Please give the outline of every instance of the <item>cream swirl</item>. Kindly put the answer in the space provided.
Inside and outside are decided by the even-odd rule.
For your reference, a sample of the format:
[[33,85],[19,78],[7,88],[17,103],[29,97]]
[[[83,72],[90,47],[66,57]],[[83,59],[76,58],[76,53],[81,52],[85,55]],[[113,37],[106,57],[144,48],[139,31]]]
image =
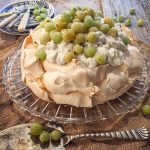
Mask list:
[[124,53],[123,52],[113,48],[112,48],[110,49],[109,50],[107,56],[109,64],[113,66],[117,66],[122,64],[124,56]]

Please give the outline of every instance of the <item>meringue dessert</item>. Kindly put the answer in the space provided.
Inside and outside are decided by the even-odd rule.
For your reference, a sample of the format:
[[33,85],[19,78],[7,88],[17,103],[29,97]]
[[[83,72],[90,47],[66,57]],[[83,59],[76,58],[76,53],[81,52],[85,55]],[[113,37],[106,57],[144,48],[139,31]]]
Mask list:
[[58,16],[53,19],[47,19],[40,23],[38,27],[30,32],[30,34],[24,41],[21,51],[21,64],[22,80],[32,91],[39,99],[49,102],[54,102],[57,104],[65,104],[80,107],[92,107],[98,104],[102,104],[109,100],[115,99],[120,96],[130,88],[142,72],[143,62],[143,58],[138,48],[130,44],[132,40],[123,30],[122,26],[118,23],[116,23],[114,19],[110,17],[103,18],[100,12],[89,8],[82,8],[78,7],[63,12]]

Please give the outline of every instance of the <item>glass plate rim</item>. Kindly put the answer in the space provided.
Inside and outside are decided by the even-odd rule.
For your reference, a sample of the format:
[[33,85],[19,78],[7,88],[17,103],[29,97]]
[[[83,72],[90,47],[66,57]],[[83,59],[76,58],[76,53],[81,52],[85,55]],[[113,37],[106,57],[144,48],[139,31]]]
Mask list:
[[[50,119],[46,117],[40,113],[36,113],[32,111],[25,107],[23,103],[19,103],[16,99],[12,97],[11,93],[8,91],[7,87],[7,83],[5,78],[4,78],[6,73],[6,69],[7,63],[10,58],[15,52],[21,48],[21,44],[20,46],[13,50],[11,54],[9,55],[5,61],[3,68],[3,83],[5,86],[6,91],[9,95],[11,99],[12,100],[17,103],[19,107],[20,107],[24,110],[28,111],[30,114],[35,116],[40,117],[48,121],[52,121],[65,124],[68,123],[72,123],[79,124],[83,123],[94,122],[98,120],[104,120],[113,118],[118,116],[123,115],[131,111],[135,110],[135,106],[141,103],[141,102],[144,98],[146,95],[149,88],[149,84],[147,84],[145,93],[139,98],[139,100],[132,102],[128,108],[127,108],[121,112],[117,112],[114,116],[112,116],[105,118],[99,118],[101,117],[93,118],[95,119],[89,117],[88,120],[83,120],[87,118],[82,119],[84,118],[76,118],[70,119],[68,122],[68,118],[63,118],[59,117],[55,118],[54,116]],[[148,66],[150,66],[149,63],[149,61],[146,61],[147,59],[145,55],[144,54],[144,58]],[[150,76],[150,71],[148,71],[148,75]],[[149,82],[149,79],[148,80]]]

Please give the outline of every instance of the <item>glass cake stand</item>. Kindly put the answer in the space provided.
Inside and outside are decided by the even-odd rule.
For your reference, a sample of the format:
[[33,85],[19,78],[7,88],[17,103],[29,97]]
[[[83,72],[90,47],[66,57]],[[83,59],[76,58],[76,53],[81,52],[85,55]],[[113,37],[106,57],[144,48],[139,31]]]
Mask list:
[[109,119],[115,116],[123,114],[129,111],[129,109],[133,110],[132,109],[143,100],[146,94],[149,87],[149,81],[150,69],[148,60],[146,59],[144,55],[142,56],[144,57],[143,61],[144,65],[142,73],[142,75],[138,78],[130,89],[118,98],[111,100],[108,101],[103,104],[98,105],[92,108],[80,108],[68,105],[59,105],[52,102],[48,102],[41,100],[33,94],[31,90],[22,82],[21,77],[20,61],[21,51],[19,46],[18,48],[13,51],[8,57],[4,65],[3,75],[3,79],[6,89],[6,90],[9,94],[12,100],[18,104],[18,105],[32,114],[32,115],[41,117],[46,120],[51,121],[55,121],[61,123],[80,123],[91,122],[91,121]]

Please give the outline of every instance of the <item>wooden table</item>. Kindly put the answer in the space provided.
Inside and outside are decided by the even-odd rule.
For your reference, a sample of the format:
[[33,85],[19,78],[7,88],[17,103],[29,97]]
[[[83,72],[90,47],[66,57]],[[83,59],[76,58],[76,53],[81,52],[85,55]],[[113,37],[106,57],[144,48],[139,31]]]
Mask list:
[[[150,0],[54,0],[48,0],[54,4],[55,10],[56,15],[63,9],[70,8],[70,6],[80,5],[89,6],[98,10],[98,9],[102,10],[102,11],[105,16],[113,16],[122,15],[133,20],[131,29],[134,31],[136,37],[140,40],[146,44],[150,43]],[[5,91],[4,87],[2,83],[2,69],[4,60],[9,53],[23,41],[24,37],[15,36],[9,35],[3,34],[5,33],[0,32],[0,131],[11,126],[23,123],[30,122],[37,120],[44,121],[40,119],[32,116],[26,112],[20,109],[16,104],[11,101]],[[118,130],[129,129],[143,126],[150,127],[150,119],[143,117],[141,113],[140,114],[138,110],[133,113],[128,113],[131,115],[126,115],[122,120],[118,121],[118,117],[107,121],[99,122],[95,124],[91,123],[83,125],[77,126],[79,125],[69,124],[64,126],[65,130],[69,132],[85,132],[89,131],[108,130]],[[143,149],[148,150],[150,147],[146,146],[146,142],[122,142],[124,141],[103,142],[101,143],[96,141],[85,139],[87,140],[81,140],[72,144],[68,145],[68,149],[74,150],[78,149],[80,150],[84,149],[91,150],[100,150],[98,149],[105,150],[130,150]],[[145,26],[140,28],[136,26],[136,20],[142,17],[145,21]],[[15,0],[0,0],[0,7],[6,5]],[[129,16],[129,9],[133,6],[136,10],[136,16]],[[146,46],[146,53],[149,58],[150,54],[150,46],[146,45],[142,48],[144,49]],[[150,103],[150,99],[147,97],[143,103]]]

